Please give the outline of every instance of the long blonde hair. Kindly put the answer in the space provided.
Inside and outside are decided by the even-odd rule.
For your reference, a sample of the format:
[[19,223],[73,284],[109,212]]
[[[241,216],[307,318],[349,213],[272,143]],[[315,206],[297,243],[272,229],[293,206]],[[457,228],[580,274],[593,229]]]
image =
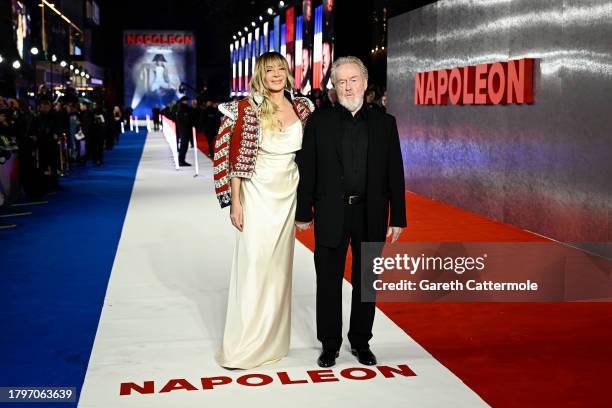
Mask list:
[[264,98],[261,105],[260,114],[260,122],[263,130],[281,130],[274,116],[279,107],[270,99],[270,92],[265,83],[265,73],[266,66],[277,64],[283,66],[287,75],[286,79],[285,90],[292,93],[294,85],[294,79],[291,74],[287,61],[279,52],[265,52],[258,57],[256,61],[254,73],[249,83],[249,88],[251,92],[250,100],[252,105],[255,105],[253,98],[257,94]]

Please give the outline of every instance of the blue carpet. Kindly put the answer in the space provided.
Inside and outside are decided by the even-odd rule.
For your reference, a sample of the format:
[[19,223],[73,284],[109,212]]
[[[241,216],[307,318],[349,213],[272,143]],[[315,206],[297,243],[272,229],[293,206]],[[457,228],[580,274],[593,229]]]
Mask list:
[[[50,203],[31,207],[31,216],[11,218],[18,228],[0,231],[0,386],[53,386],[76,387],[79,395],[83,383],[99,320],[108,282],[144,144],[146,133],[126,132],[112,151],[105,151],[105,164],[99,167],[88,166],[75,168],[70,176],[60,179],[61,190],[47,198]],[[74,407],[77,403],[18,403],[9,406],[21,407],[32,406]],[[0,403],[2,407],[10,405]]]

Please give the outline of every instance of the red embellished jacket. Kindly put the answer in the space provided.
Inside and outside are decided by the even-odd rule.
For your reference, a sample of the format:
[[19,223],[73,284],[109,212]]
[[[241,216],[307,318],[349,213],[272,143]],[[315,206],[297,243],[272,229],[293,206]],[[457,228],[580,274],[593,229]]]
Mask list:
[[[239,101],[230,102],[219,105],[220,112],[224,115],[217,135],[214,142],[214,179],[216,196],[222,208],[231,204],[231,194],[230,181],[231,177],[251,178],[254,171],[260,139],[259,105],[254,97],[252,106],[248,97]],[[292,102],[296,113],[304,126],[307,119],[314,109],[313,103],[305,97],[293,97]]]

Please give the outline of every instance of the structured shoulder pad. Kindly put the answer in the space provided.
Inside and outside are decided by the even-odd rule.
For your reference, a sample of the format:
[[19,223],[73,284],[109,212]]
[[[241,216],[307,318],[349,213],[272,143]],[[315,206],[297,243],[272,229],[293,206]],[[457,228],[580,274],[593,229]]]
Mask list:
[[295,97],[294,99],[300,103],[306,106],[311,113],[315,110],[315,107],[313,103],[309,98],[299,96],[301,97]]
[[231,102],[221,103],[218,107],[219,111],[224,115],[228,117],[234,121],[237,119],[238,115],[238,101],[229,101]]

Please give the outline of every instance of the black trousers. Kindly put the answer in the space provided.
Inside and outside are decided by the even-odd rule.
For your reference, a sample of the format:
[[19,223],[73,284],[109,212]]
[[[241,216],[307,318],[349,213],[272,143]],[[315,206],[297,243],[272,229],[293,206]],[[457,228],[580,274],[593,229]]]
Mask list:
[[115,132],[114,128],[111,128],[106,131],[105,137],[105,141],[104,145],[107,150],[110,150],[114,148],[115,141],[116,139]]
[[92,148],[91,155],[92,162],[101,164],[103,161],[104,152],[105,136],[100,130],[93,135],[91,146]]
[[214,140],[216,136],[216,132],[215,132],[214,128],[210,127],[204,129],[204,133],[207,140],[208,146],[208,151],[209,155],[213,155],[214,153]]
[[27,199],[37,200],[42,198],[44,193],[42,173],[36,167],[36,162],[32,155],[32,150],[28,147],[24,147],[20,146],[19,155],[19,173],[20,183],[22,186]]
[[375,312],[375,302],[362,302],[361,256],[361,244],[365,237],[366,220],[364,203],[350,205],[346,204],[344,210],[344,223],[342,240],[338,248],[330,248],[315,244],[314,258],[317,279],[316,306],[317,337],[324,349],[339,349],[342,342],[342,287],[347,250],[350,242],[352,253],[352,295],[350,321],[348,336],[351,347],[358,348],[368,347],[368,343],[372,336],[372,329]]
[[188,132],[180,132],[180,142],[178,152],[179,159],[179,163],[181,163],[185,162],[186,154],[188,150],[190,141],[192,135]]

